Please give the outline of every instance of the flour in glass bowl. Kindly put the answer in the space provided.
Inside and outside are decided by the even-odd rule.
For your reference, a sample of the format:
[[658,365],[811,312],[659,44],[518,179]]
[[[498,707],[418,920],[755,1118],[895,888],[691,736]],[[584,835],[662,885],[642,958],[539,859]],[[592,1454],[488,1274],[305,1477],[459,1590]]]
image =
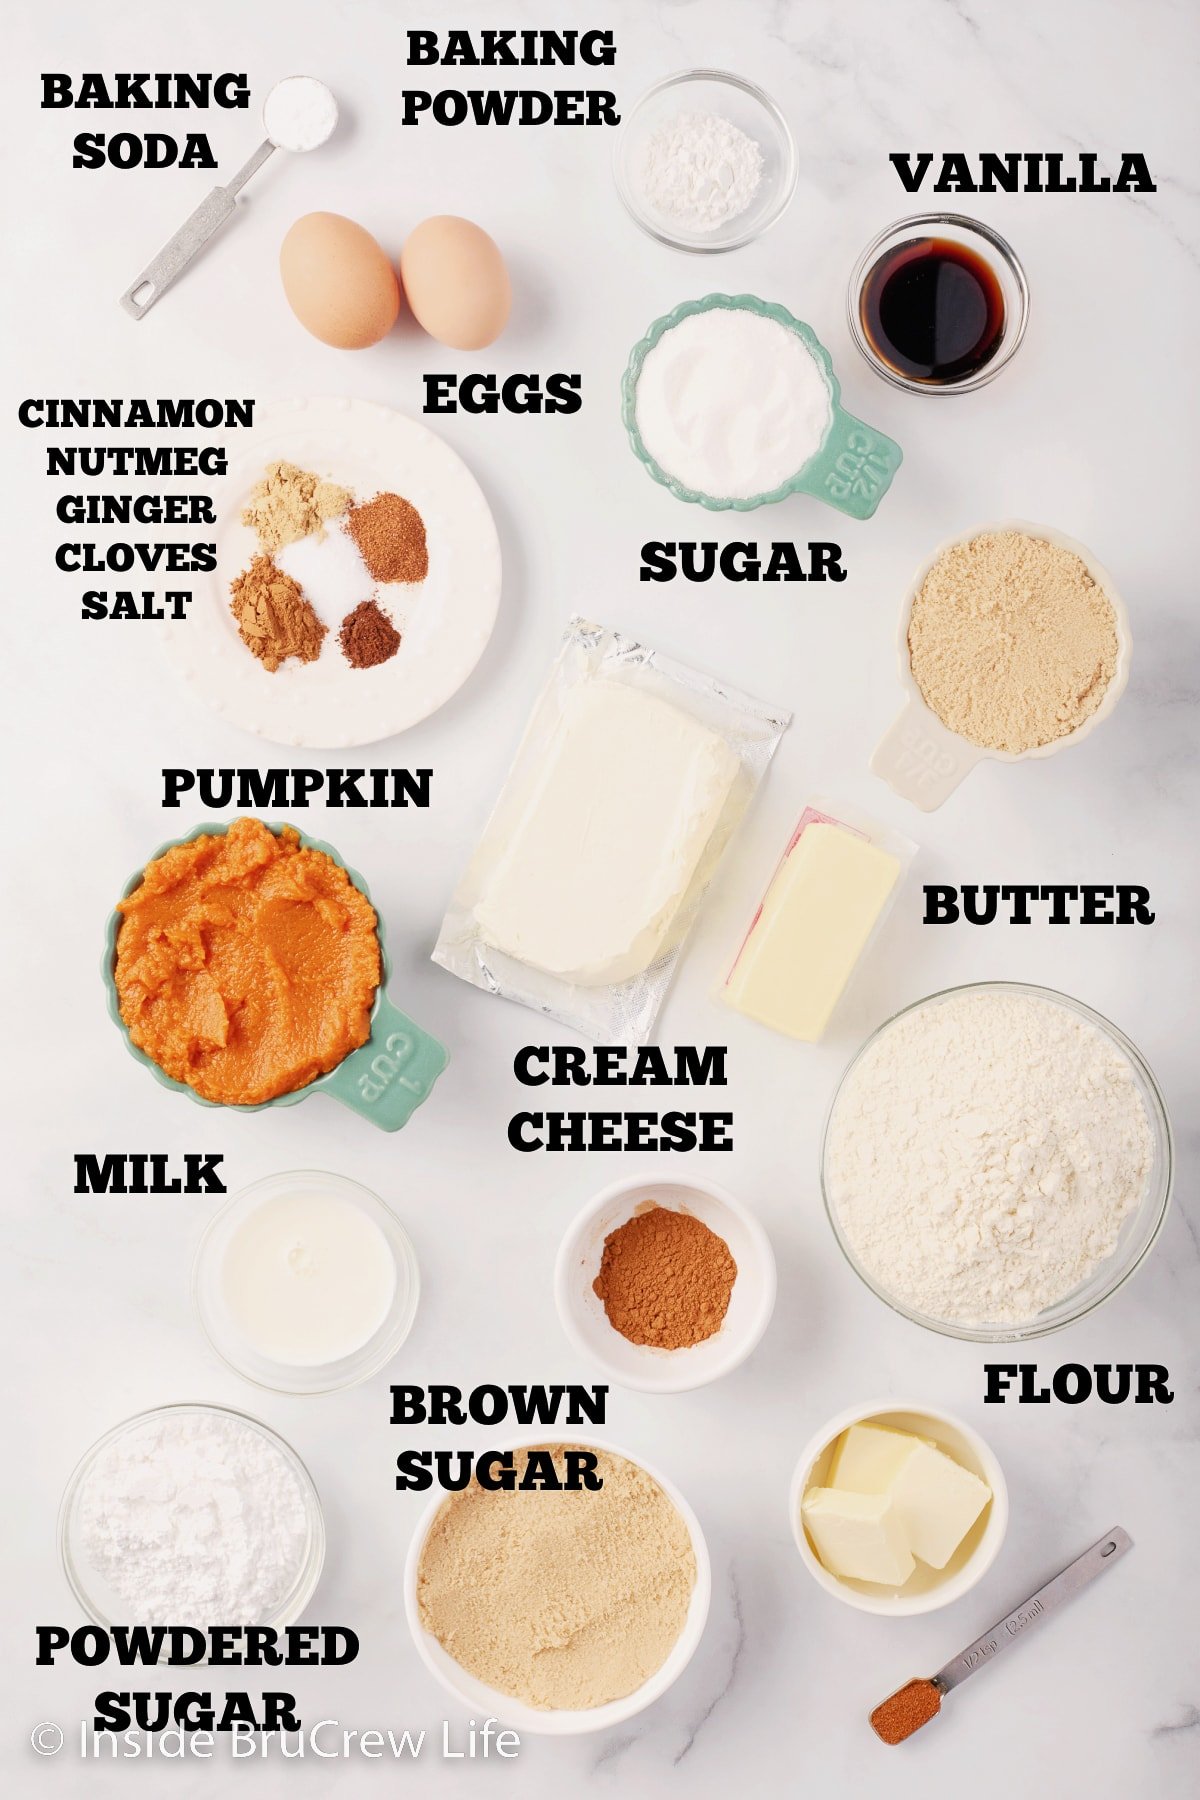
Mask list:
[[1154,1151],[1150,1125],[1132,1064],[1115,1042],[1081,1016],[1050,999],[995,989],[960,992],[917,1006],[888,1025],[847,1073],[830,1120],[825,1169],[828,1197],[849,1247],[868,1275],[894,1300],[933,1319],[973,1326],[1025,1324],[1085,1283],[1115,1250],[1122,1223],[1136,1210],[1150,1180]]

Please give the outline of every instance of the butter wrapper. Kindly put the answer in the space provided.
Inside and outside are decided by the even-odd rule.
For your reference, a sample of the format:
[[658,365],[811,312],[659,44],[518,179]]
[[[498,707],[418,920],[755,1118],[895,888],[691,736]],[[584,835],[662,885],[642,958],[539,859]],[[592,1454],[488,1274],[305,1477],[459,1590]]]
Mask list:
[[791,717],[642,644],[582,618],[574,618],[540,694],[479,845],[453,895],[432,959],[470,983],[533,1008],[595,1041],[634,1047],[648,1040],[688,931],[724,852]]

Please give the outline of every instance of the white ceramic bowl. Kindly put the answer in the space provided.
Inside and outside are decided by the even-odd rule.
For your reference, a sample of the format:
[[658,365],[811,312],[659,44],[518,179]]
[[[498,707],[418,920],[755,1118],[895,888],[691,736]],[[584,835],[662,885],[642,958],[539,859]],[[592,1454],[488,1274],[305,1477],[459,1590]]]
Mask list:
[[[779,219],[793,196],[799,167],[792,135],[780,109],[763,90],[747,80],[718,70],[685,70],[653,84],[626,114],[614,150],[614,178],[620,199],[631,217],[649,236],[675,249],[698,254],[720,253],[754,241]],[[714,230],[699,232],[662,216],[650,207],[640,185],[639,164],[647,141],[656,129],[685,112],[714,114],[728,120],[758,144],[764,158],[760,183],[747,209]]]
[[[882,1398],[845,1410],[822,1427],[805,1446],[794,1471],[789,1494],[790,1525],[803,1563],[820,1587],[853,1608],[884,1616],[910,1616],[931,1612],[951,1604],[974,1587],[995,1560],[1005,1536],[1009,1517],[1007,1486],[999,1462],[984,1440],[967,1424],[955,1416],[911,1399]],[[813,1485],[821,1485],[835,1440],[851,1425],[869,1420],[927,1437],[988,1485],[993,1497],[944,1570],[935,1570],[920,1562],[902,1591],[835,1576],[820,1562],[804,1528],[800,1510],[804,1493]]]
[[[612,1183],[592,1199],[578,1215],[561,1243],[555,1270],[555,1300],[564,1329],[579,1352],[599,1363],[614,1382],[627,1388],[653,1392],[682,1392],[713,1382],[740,1364],[758,1344],[771,1318],[776,1296],[776,1266],[768,1238],[755,1217],[726,1190],[706,1180],[664,1180],[641,1174]],[[670,1350],[631,1343],[612,1327],[592,1285],[600,1267],[605,1237],[651,1203],[693,1215],[725,1240],[738,1268],[723,1327],[711,1337],[692,1347]]]
[[[1109,574],[1084,546],[1054,528],[1012,519],[980,524],[942,542],[920,566],[908,587],[900,614],[897,644],[899,676],[907,698],[901,713],[878,744],[870,760],[870,769],[902,796],[925,812],[938,809],[975,765],[986,757],[1006,763],[1043,759],[1080,742],[1112,713],[1127,684],[1132,652],[1132,639],[1127,611]],[[1049,743],[1016,753],[983,748],[948,728],[924,700],[912,672],[908,646],[908,630],[913,603],[935,562],[950,548],[989,533],[1015,532],[1047,542],[1077,555],[1114,610],[1118,650],[1116,668],[1099,706],[1076,730]]]
[[548,1711],[532,1707],[481,1682],[454,1660],[421,1622],[417,1594],[417,1576],[424,1545],[438,1511],[448,1496],[439,1492],[428,1503],[412,1536],[404,1572],[404,1607],[410,1631],[420,1658],[443,1687],[478,1717],[492,1716],[525,1735],[568,1736],[597,1732],[627,1720],[660,1698],[683,1672],[697,1648],[706,1623],[711,1597],[711,1571],[706,1542],[696,1515],[674,1484],[658,1469],[625,1447],[581,1432],[565,1436],[547,1431],[526,1434],[487,1448],[516,1450],[534,1445],[563,1443],[607,1452],[636,1464],[655,1480],[679,1512],[688,1530],[696,1565],[696,1579],[683,1629],[663,1664],[644,1684],[623,1698],[595,1708]]

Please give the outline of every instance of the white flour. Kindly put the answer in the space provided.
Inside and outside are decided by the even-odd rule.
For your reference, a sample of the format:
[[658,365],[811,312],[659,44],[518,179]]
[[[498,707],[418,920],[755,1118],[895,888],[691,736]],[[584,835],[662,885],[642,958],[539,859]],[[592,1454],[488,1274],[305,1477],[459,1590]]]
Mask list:
[[764,158],[757,143],[726,119],[712,114],[682,113],[655,129],[646,142],[639,172],[644,201],[654,211],[673,224],[698,233],[712,232],[747,210],[760,184]]
[[831,1123],[828,1168],[830,1199],[852,1250],[887,1293],[933,1318],[976,1325],[1023,1323],[1082,1284],[1115,1248],[1121,1223],[1138,1205],[1151,1169],[1153,1138],[1129,1059],[1091,1024],[1055,1003],[1026,995],[993,991],[962,994],[918,1008],[893,1024],[861,1059],[844,1086]]
[[267,1623],[294,1587],[306,1553],[308,1533],[302,1489],[276,1444],[241,1419],[213,1410],[171,1412],[139,1423],[117,1437],[100,1454],[86,1476],[79,1498],[80,1537],[87,1556],[125,1605],[118,1623],[208,1626]]

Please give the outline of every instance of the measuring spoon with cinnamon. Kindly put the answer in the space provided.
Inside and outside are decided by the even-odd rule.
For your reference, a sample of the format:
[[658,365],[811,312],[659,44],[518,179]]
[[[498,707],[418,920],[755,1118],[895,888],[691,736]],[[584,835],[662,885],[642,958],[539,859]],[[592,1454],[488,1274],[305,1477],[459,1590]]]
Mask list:
[[888,1745],[900,1744],[939,1713],[943,1698],[981,1667],[993,1661],[1004,1648],[1046,1618],[1132,1548],[1132,1540],[1122,1528],[1114,1528],[932,1677],[911,1679],[872,1711],[869,1721],[879,1738]]

